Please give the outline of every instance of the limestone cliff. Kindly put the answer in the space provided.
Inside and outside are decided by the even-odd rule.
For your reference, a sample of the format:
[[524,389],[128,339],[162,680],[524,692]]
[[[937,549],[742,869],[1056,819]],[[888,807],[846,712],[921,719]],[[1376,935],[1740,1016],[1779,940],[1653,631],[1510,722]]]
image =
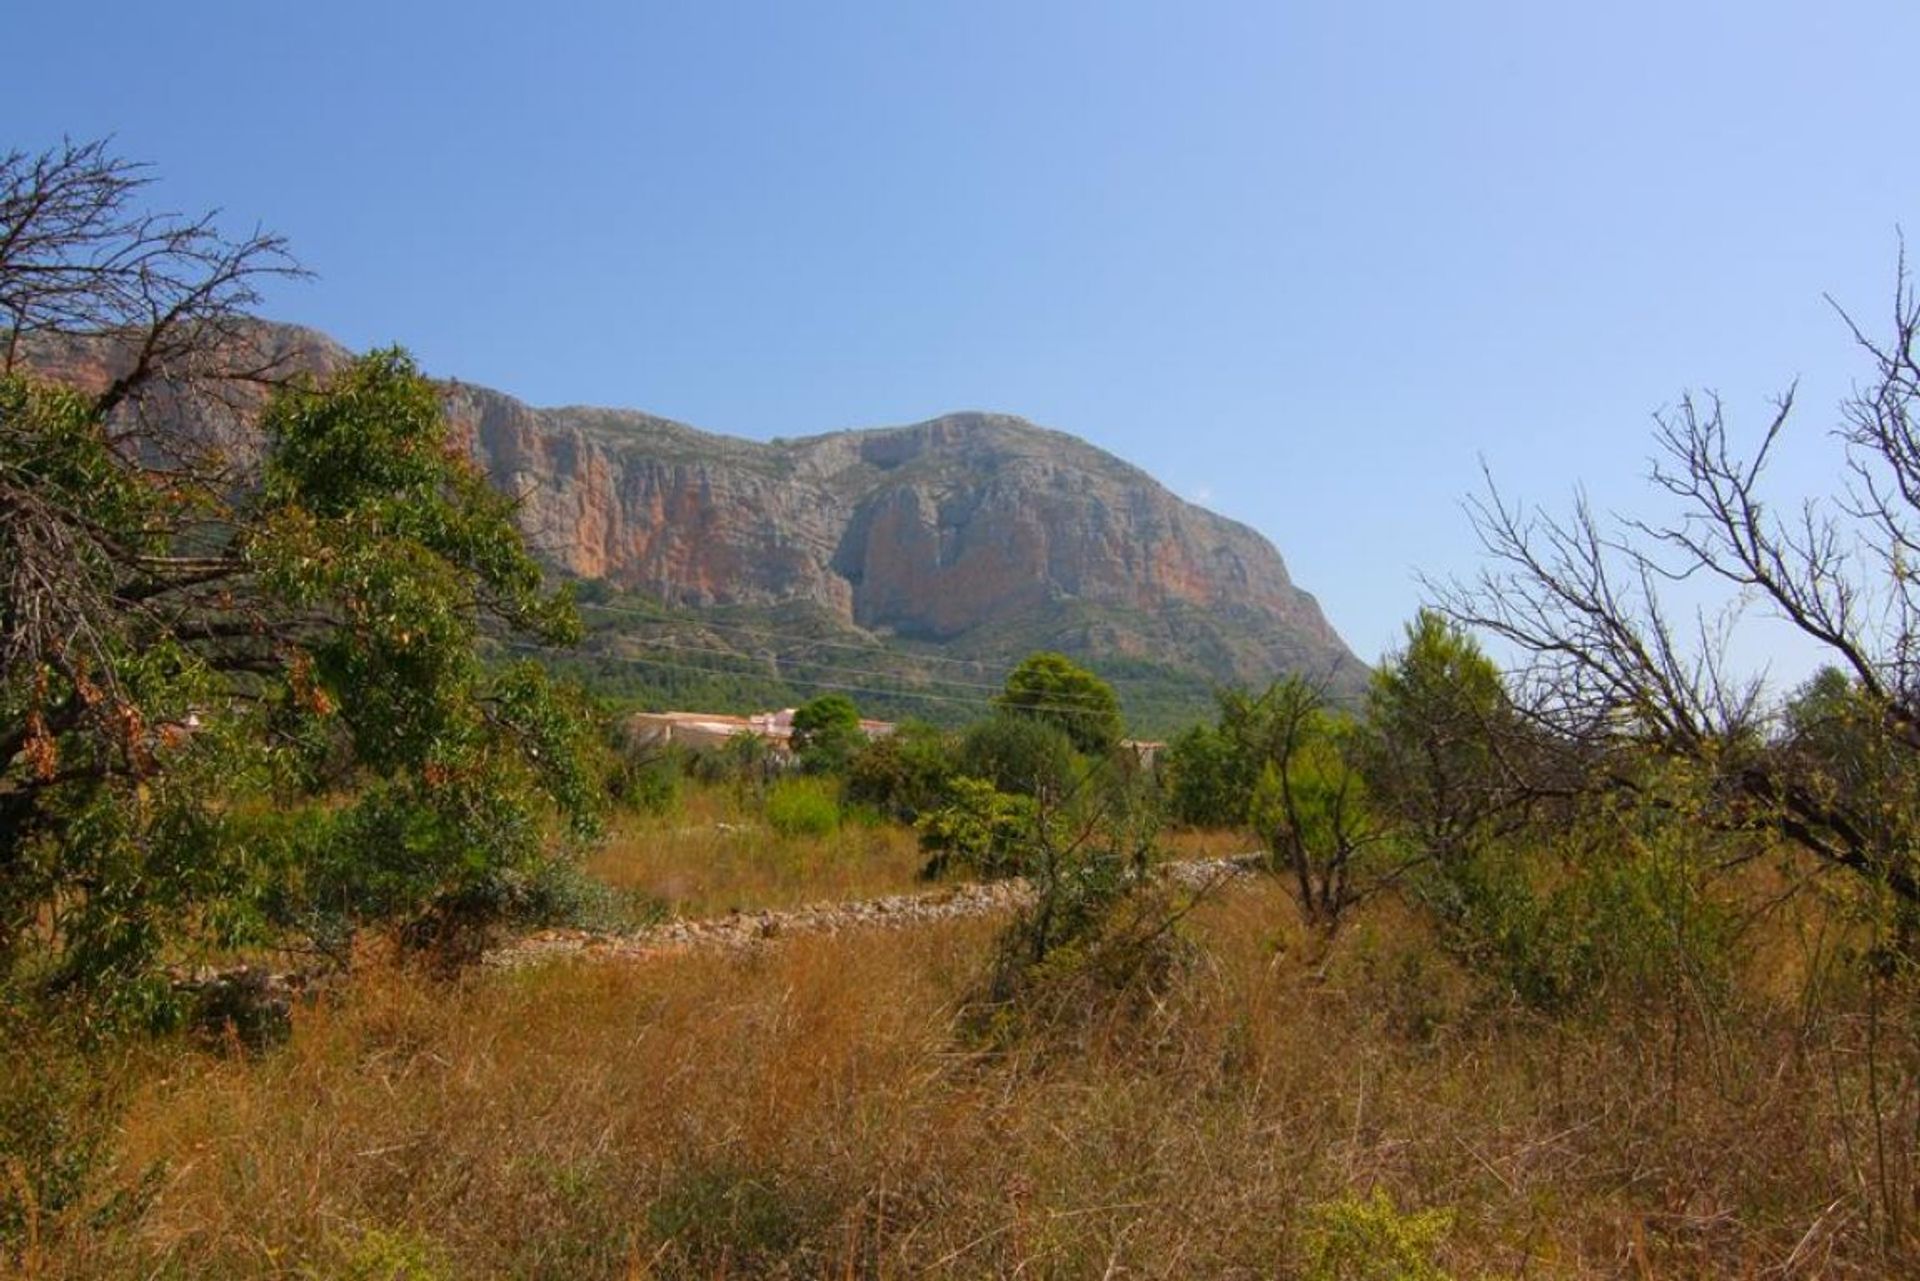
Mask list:
[[[1219,680],[1260,680],[1284,670],[1309,670],[1347,688],[1363,673],[1308,594],[1294,586],[1277,551],[1255,531],[1179,499],[1148,475],[1075,438],[1002,415],[963,413],[915,425],[765,444],[718,436],[631,411],[531,408],[496,392],[460,387],[450,393],[451,415],[498,486],[522,496],[527,530],[542,553],[570,572],[687,607],[811,601],[857,627],[931,641],[956,641],[996,625],[1031,624],[1034,641],[1160,660],[1176,647],[1168,626],[1178,618],[1232,641],[1203,665]],[[1071,604],[1097,607],[1106,625],[1080,640],[1045,635],[1047,620]]]
[[[500,392],[451,381],[445,394],[453,428],[499,487],[521,499],[523,525],[538,553],[562,571],[687,608],[808,603],[850,627],[985,655],[1045,645],[1092,659],[1123,657],[1180,668],[1202,681],[1259,682],[1286,671],[1306,671],[1350,693],[1366,673],[1330,627],[1313,598],[1293,584],[1277,551],[1255,531],[1179,499],[1145,473],[1081,440],[1004,415],[961,412],[914,425],[764,443],[716,435],[634,411],[584,408],[536,409]],[[321,373],[345,359],[345,351],[312,331],[265,325],[264,344]],[[113,359],[71,341],[35,362],[79,382],[104,380]]]

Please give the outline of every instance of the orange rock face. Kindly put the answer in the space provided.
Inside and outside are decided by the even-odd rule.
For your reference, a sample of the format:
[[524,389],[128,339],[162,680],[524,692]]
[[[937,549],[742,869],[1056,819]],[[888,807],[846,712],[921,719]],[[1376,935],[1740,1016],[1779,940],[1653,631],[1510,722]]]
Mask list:
[[[1090,648],[1149,657],[1173,645],[1224,679],[1259,679],[1278,670],[1318,667],[1362,672],[1309,596],[1294,586],[1277,551],[1253,530],[1182,501],[1143,472],[1075,438],[1001,415],[955,414],[917,425],[767,444],[714,435],[637,412],[581,408],[535,409],[499,392],[453,382],[446,393],[452,431],[502,490],[520,499],[522,525],[536,550],[559,569],[688,606],[809,601],[854,625],[939,641],[1038,618],[1088,618],[1082,638]],[[81,342],[45,352],[40,367],[76,382],[102,384],[113,361]],[[272,326],[270,340],[298,352],[302,367],[324,372],[346,358],[345,351],[308,331]]]

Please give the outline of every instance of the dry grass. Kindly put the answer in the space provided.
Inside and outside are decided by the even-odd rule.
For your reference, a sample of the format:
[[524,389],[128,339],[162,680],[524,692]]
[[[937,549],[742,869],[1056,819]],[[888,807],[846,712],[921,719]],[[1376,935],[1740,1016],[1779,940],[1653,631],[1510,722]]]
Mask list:
[[[630,919],[640,923],[665,916],[697,917],[907,892],[927,888],[918,875],[926,860],[912,830],[893,824],[870,825],[849,821],[826,837],[782,837],[769,830],[756,805],[725,786],[689,786],[674,813],[664,816],[622,815],[614,823],[612,833],[586,864],[589,875],[616,890]],[[1180,832],[1169,835],[1166,853],[1173,858],[1208,858],[1246,852],[1246,838],[1227,832]]]
[[668,816],[623,816],[586,866],[590,875],[614,888],[636,919],[664,916],[714,916],[733,910],[791,907],[810,902],[868,897],[923,888],[917,877],[924,860],[913,832],[893,824],[872,826],[849,822],[825,837],[781,837],[770,831],[752,803],[742,804],[729,788],[689,788],[678,810]]
[[[1378,904],[1329,956],[1311,950],[1276,889],[1236,889],[1193,920],[1200,960],[1158,1005],[1100,1008],[1010,1051],[987,1054],[957,1034],[955,1014],[990,950],[991,924],[787,942],[746,960],[691,955],[642,965],[566,965],[441,987],[394,971],[370,974],[340,1003],[304,1012],[290,1047],[257,1063],[182,1055],[147,1084],[124,1133],[124,1171],[167,1163],[163,1192],[137,1228],[67,1237],[46,1275],[233,1277],[1055,1276],[1262,1277],[1298,1275],[1300,1235],[1313,1206],[1379,1186],[1406,1208],[1446,1206],[1458,1213],[1443,1261],[1460,1276],[1887,1276],[1912,1259],[1881,1243],[1862,1215],[1874,1180],[1859,1018],[1811,1019],[1789,1001],[1732,1002],[1704,1016],[1685,1002],[1624,1004],[1605,1019],[1545,1024],[1486,1003],[1399,908]],[[1911,1146],[1895,1152],[1899,1194],[1911,1194]]]

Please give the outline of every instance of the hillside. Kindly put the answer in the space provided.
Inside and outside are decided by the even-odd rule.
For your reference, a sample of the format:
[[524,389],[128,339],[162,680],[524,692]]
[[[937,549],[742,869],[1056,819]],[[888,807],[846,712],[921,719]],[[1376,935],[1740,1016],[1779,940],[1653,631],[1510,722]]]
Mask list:
[[[885,712],[956,720],[1020,657],[1037,648],[1055,648],[1099,669],[1117,684],[1137,729],[1158,734],[1203,710],[1216,684],[1260,684],[1287,671],[1309,674],[1345,698],[1360,689],[1366,671],[1329,625],[1312,596],[1294,585],[1278,552],[1258,532],[1180,499],[1144,472],[1081,440],[1007,415],[959,412],[917,424],[763,443],[712,433],[628,409],[535,408],[501,392],[452,380],[446,384],[450,421],[497,486],[522,498],[522,524],[543,560],[587,584],[593,634],[579,671],[640,701],[763,702],[845,685]],[[262,325],[260,341],[279,367],[325,370],[346,357],[344,349],[308,329]],[[102,382],[119,359],[109,344],[68,343],[37,353],[41,367],[77,382]]]

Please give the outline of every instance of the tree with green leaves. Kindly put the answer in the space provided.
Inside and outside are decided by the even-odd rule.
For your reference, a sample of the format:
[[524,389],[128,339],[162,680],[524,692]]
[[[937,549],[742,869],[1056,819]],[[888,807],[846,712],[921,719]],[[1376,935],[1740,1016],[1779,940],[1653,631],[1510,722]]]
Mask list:
[[795,710],[792,721],[791,747],[806,770],[816,773],[844,773],[866,741],[856,704],[846,694],[830,693],[811,699]]
[[[0,160],[0,301],[12,323],[0,388],[0,986],[85,997],[101,1013],[163,1014],[170,994],[160,967],[206,949],[277,940],[287,930],[333,945],[360,922],[503,910],[537,899],[566,836],[592,830],[597,792],[581,762],[587,739],[582,709],[535,665],[486,662],[480,647],[490,633],[567,644],[580,626],[566,593],[548,591],[514,524],[512,508],[450,439],[437,391],[398,350],[372,354],[325,380],[282,382],[250,428],[230,411],[259,403],[261,368],[246,340],[254,274],[286,267],[277,240],[224,241],[204,222],[176,226],[130,208],[140,184],[99,148]],[[108,372],[104,388],[55,387],[25,372],[52,339],[93,345]],[[146,266],[123,279],[101,268],[145,254]]]
[[1033,797],[1048,796],[1057,801],[1075,790],[1082,772],[1076,758],[1073,739],[1056,721],[1002,712],[971,725],[961,737],[955,756],[955,774],[987,780],[1002,791]]
[[1445,866],[1457,865],[1517,807],[1521,794],[1510,784],[1508,760],[1523,747],[1521,729],[1498,671],[1469,634],[1437,612],[1423,609],[1406,629],[1406,644],[1377,667],[1368,693],[1364,729],[1357,743],[1370,791],[1377,805],[1400,821],[1422,851]]
[[846,799],[852,804],[868,806],[903,823],[911,823],[944,803],[957,767],[954,736],[930,724],[910,720],[899,724],[891,734],[880,736],[865,744],[850,763],[846,779]]
[[1169,780],[1168,811],[1173,820],[1190,827],[1215,829],[1243,827],[1247,819],[1249,801],[1257,776],[1248,753],[1220,725],[1203,723],[1191,726],[1173,739],[1166,752],[1166,770]]
[[1055,724],[1066,733],[1078,750],[1093,755],[1106,755],[1119,744],[1124,731],[1118,700],[1110,684],[1058,653],[1038,652],[1025,659],[1008,675],[1003,692],[995,700],[997,706],[1008,713]]
[[1271,870],[1287,879],[1303,914],[1310,923],[1331,934],[1348,910],[1376,887],[1377,857],[1385,852],[1394,833],[1369,796],[1358,762],[1358,732],[1351,720],[1330,710],[1321,691],[1297,676],[1277,682],[1259,696],[1233,690],[1222,694],[1221,733],[1234,747],[1237,767],[1251,773],[1252,782],[1246,801],[1246,820],[1265,849]]

